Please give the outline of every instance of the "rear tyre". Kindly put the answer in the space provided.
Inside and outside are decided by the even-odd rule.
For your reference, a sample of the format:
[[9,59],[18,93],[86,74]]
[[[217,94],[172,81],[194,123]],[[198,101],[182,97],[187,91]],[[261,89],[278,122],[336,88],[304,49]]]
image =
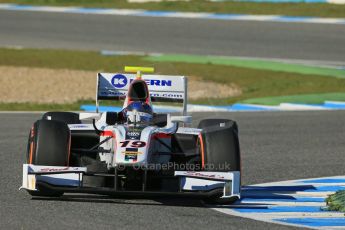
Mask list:
[[[200,135],[198,140],[200,149],[203,168],[203,170],[208,171],[228,172],[229,171],[241,171],[240,150],[239,140],[238,135],[238,128],[236,122],[231,120],[223,119],[205,119],[200,122],[198,128],[202,129],[201,135]],[[219,196],[211,197],[205,201],[209,203],[231,203],[235,202],[238,198],[224,199],[220,199],[221,193]]]
[[[27,162],[30,164],[40,165],[55,166],[67,166],[69,163],[70,141],[70,131],[66,123],[60,121],[52,120],[39,120],[34,123],[29,136],[28,147]],[[60,196],[64,193],[59,192],[44,190],[38,191],[28,191],[33,196]]]
[[79,118],[79,114],[71,112],[46,112],[42,117],[43,120],[55,120],[63,122],[67,124],[81,124],[81,122]]

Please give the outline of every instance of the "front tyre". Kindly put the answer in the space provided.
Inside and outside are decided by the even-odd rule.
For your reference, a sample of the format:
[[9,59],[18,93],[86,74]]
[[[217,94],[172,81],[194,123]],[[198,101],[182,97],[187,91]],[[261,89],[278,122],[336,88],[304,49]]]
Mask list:
[[47,112],[43,114],[42,119],[45,120],[54,120],[63,122],[67,124],[81,124],[81,122],[79,118],[79,114],[71,112]]
[[[34,124],[29,135],[27,161],[30,164],[38,165],[57,166],[69,166],[70,141],[71,136],[70,131],[66,123],[60,121],[52,120],[37,120]],[[33,196],[60,196],[64,193],[59,192],[43,190],[37,191],[28,191]]]
[[201,154],[202,162],[205,171],[218,171],[222,172],[235,171],[241,171],[240,162],[240,151],[238,133],[238,128],[236,122],[231,120],[223,119],[205,119],[200,122],[198,128],[203,129],[199,137],[199,146]]
[[[223,119],[205,119],[200,122],[198,126],[202,131],[198,139],[198,146],[200,151],[203,170],[208,171],[224,172],[235,171],[241,171],[240,148],[238,134],[238,128],[236,122],[231,120]],[[231,203],[235,202],[239,198],[235,197],[227,199],[221,199],[222,193],[206,200],[207,203]]]

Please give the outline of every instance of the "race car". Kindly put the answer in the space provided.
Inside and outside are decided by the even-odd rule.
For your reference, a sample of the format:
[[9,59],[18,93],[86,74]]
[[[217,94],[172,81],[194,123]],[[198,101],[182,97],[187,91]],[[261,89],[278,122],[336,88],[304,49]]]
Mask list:
[[[201,120],[197,128],[191,128],[192,117],[187,115],[187,78],[183,76],[153,75],[153,68],[143,67],[125,67],[125,73],[97,73],[96,111],[76,113],[70,112],[48,112],[33,124],[29,134],[27,152],[27,163],[23,165],[23,179],[21,188],[26,190],[33,196],[61,196],[65,193],[85,193],[107,195],[116,197],[127,196],[171,196],[194,197],[214,202],[232,202],[240,198],[241,178],[240,150],[237,123],[226,119],[209,119]],[[152,102],[169,102],[182,104],[182,114],[174,115],[154,112]],[[118,112],[99,112],[99,104],[100,100],[124,100],[123,109]]]

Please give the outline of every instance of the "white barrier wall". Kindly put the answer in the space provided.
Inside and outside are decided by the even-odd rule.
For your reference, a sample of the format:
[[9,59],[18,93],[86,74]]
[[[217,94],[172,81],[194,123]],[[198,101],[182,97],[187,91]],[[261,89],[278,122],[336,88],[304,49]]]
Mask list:
[[328,3],[339,4],[345,4],[345,0],[327,0]]

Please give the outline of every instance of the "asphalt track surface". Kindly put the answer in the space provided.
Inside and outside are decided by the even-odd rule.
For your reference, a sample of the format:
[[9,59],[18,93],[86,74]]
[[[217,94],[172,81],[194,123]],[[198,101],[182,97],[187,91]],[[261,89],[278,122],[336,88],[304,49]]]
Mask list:
[[122,16],[100,15],[91,15],[60,13],[32,12],[24,12],[0,10],[0,46],[19,46],[37,48],[57,48],[91,50],[98,50],[105,49],[109,50],[132,51],[209,55],[241,56],[250,57],[294,59],[313,60],[345,63],[345,25],[297,23],[246,21],[228,21],[197,19],[165,18]]
[[[143,200],[139,199],[107,199],[96,196],[78,196],[66,195],[61,199],[33,199],[24,191],[17,191],[21,183],[22,164],[25,160],[27,135],[32,124],[41,114],[1,114],[0,116],[0,161],[1,165],[0,208],[0,229],[155,229],[159,228],[174,229],[295,229],[291,227],[260,222],[226,215],[207,208],[198,200],[172,199]],[[249,184],[294,179],[339,175],[345,175],[345,158],[345,111],[308,111],[306,112],[249,112],[227,113],[202,113],[194,114],[195,125],[201,118],[216,117],[229,118],[237,121],[240,128],[240,138],[242,153],[243,177],[243,184]]]

